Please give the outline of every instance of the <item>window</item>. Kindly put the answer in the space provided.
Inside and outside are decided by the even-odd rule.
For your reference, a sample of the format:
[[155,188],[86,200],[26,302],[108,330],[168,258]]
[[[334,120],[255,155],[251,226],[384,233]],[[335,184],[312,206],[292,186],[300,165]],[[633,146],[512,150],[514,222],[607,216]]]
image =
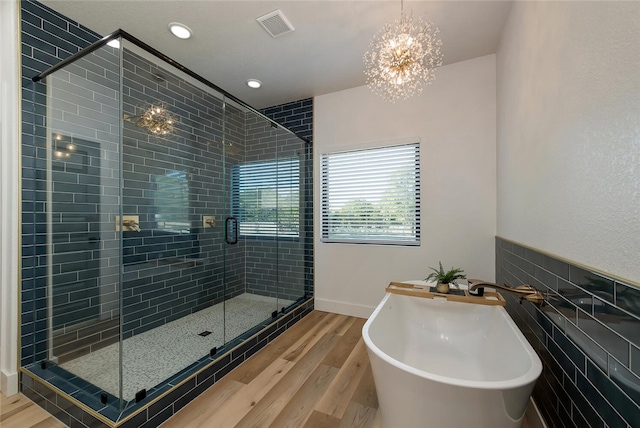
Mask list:
[[282,236],[299,237],[299,183],[300,179],[299,168],[299,158],[277,160],[248,163],[235,166],[233,170],[233,212],[239,223],[239,234],[243,236],[251,235],[260,236]]
[[323,155],[321,171],[322,181],[322,242],[358,243],[404,245],[420,245],[420,200],[419,143],[412,143],[371,149],[350,151]]

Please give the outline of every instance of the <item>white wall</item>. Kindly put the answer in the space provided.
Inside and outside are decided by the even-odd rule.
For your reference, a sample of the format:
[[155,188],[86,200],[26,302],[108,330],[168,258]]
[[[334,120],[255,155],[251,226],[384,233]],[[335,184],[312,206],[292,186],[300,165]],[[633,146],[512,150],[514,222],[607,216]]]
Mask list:
[[640,280],[640,26],[640,2],[515,2],[503,33],[497,57],[498,107],[498,235],[635,281]]
[[[393,280],[423,279],[430,273],[429,266],[437,266],[440,259],[446,267],[461,267],[470,276],[494,281],[494,236],[496,232],[496,179],[495,54],[442,67],[437,72],[437,80],[419,96],[393,104],[387,103],[363,86],[314,98],[315,244],[315,302],[316,309],[367,317],[383,296],[386,285]],[[421,140],[422,245],[418,247],[370,246],[320,243],[320,154],[353,147],[418,136]]]
[[19,229],[18,217],[19,209],[18,203],[19,179],[19,136],[18,109],[20,105],[19,98],[19,66],[18,1],[0,0],[0,75],[0,228],[0,390],[7,396],[18,392],[17,336],[18,332],[18,257],[19,243],[18,239]]

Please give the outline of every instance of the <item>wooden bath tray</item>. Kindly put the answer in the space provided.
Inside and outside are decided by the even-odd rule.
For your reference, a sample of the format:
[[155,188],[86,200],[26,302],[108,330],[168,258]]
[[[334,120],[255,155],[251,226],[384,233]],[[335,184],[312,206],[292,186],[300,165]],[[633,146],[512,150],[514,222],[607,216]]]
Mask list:
[[452,289],[450,293],[444,294],[430,291],[435,287],[395,282],[390,282],[386,289],[389,293],[426,298],[443,298],[449,301],[488,305],[494,305],[505,306],[506,302],[499,292],[492,292],[485,290],[483,296],[474,296],[469,294],[468,290],[462,290]]

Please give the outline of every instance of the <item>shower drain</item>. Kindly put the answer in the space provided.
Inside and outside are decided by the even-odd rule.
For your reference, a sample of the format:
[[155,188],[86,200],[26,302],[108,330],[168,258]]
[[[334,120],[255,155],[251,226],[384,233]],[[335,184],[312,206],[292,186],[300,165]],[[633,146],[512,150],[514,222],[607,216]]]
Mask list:
[[211,334],[211,331],[204,331],[202,332],[197,334],[200,336],[205,337]]

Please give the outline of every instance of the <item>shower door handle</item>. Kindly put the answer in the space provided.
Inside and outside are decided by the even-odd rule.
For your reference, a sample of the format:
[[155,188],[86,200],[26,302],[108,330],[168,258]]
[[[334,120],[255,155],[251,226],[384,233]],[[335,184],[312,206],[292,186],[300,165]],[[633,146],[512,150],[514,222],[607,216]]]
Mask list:
[[227,244],[233,245],[238,243],[238,223],[237,218],[233,217],[227,217],[225,223],[225,240]]

